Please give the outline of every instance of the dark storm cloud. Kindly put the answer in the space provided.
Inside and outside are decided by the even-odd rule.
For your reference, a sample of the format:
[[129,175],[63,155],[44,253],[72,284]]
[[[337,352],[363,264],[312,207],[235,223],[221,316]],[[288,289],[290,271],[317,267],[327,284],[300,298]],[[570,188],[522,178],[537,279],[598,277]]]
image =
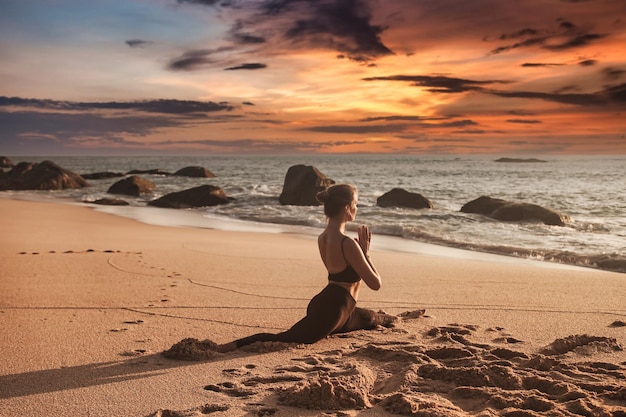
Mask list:
[[428,87],[427,91],[443,93],[459,93],[469,91],[480,90],[482,85],[490,85],[496,83],[508,83],[508,81],[498,80],[491,80],[483,81],[455,78],[443,76],[404,75],[393,75],[395,76],[373,77],[364,78],[365,81],[395,81],[412,82],[411,86],[422,87]]
[[263,69],[267,68],[267,65],[262,63],[246,63],[240,65],[226,68],[224,69],[229,71],[236,70],[254,70]]
[[205,102],[167,99],[125,102],[82,102],[60,101],[44,99],[28,99],[16,97],[0,97],[0,107],[27,107],[54,110],[66,110],[70,111],[85,110],[134,110],[152,113],[179,114],[189,114],[222,111],[229,111],[234,108],[226,103]]
[[380,36],[384,28],[371,23],[372,18],[368,0],[320,0],[316,1],[294,0],[271,0],[264,2],[261,8],[265,16],[294,16],[288,27],[284,28],[283,36],[294,42],[300,42],[304,40],[311,45],[333,49],[344,54],[353,60],[366,62],[382,56],[394,54],[382,41]]
[[[289,47],[322,48],[337,51],[353,61],[368,62],[393,53],[382,41],[381,35],[386,28],[372,23],[372,15],[369,0],[263,0],[253,3],[227,2],[214,0],[208,1],[178,0],[179,3],[192,3],[218,7],[224,10],[229,9],[239,15],[226,37],[238,45],[255,45],[262,46],[271,42],[271,48],[286,47],[284,40],[290,43]],[[192,70],[207,63],[208,58],[207,54],[198,54],[191,51],[189,56],[184,56],[173,61],[169,68]]]
[[597,64],[598,61],[597,60],[589,59],[588,60],[584,60],[579,62],[578,64],[581,66],[592,66],[596,64]]
[[148,45],[152,43],[153,42],[149,41],[138,39],[131,39],[124,42],[130,47],[133,48],[139,47],[143,47]]

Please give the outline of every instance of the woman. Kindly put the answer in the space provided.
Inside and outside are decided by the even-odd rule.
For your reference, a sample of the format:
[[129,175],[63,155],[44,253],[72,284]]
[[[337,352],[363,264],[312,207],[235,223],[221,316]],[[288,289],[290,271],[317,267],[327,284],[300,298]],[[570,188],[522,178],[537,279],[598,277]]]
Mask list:
[[334,333],[342,333],[360,329],[371,329],[379,325],[390,325],[395,317],[356,307],[356,302],[362,281],[370,288],[376,291],[381,287],[382,282],[381,277],[372,262],[369,254],[371,233],[366,226],[359,226],[357,239],[348,238],[345,233],[346,223],[355,220],[357,209],[357,191],[353,186],[346,184],[337,184],[317,194],[317,199],[324,204],[324,211],[327,218],[327,226],[317,239],[321,258],[328,272],[328,285],[309,302],[306,316],[288,330],[279,334],[260,333],[217,346],[217,351],[226,352],[260,341],[312,344]]

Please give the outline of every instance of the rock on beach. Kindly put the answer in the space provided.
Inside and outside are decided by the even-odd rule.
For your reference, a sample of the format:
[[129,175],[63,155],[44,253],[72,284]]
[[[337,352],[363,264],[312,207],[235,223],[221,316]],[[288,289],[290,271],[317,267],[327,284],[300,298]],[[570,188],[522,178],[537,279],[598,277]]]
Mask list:
[[71,171],[65,169],[53,162],[47,160],[39,163],[21,162],[16,165],[5,175],[0,180],[0,190],[49,190],[72,189],[85,187],[89,185],[81,176]]

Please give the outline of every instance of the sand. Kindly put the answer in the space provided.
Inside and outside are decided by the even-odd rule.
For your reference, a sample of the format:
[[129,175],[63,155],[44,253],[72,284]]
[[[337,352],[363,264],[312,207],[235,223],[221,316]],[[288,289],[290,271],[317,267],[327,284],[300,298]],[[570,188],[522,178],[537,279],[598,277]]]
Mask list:
[[[397,253],[376,249],[372,255],[383,276],[383,287],[378,293],[363,288],[358,305],[399,316],[395,327],[332,336],[313,345],[259,344],[227,354],[215,353],[206,339],[221,343],[256,332],[285,330],[303,315],[309,299],[325,285],[325,272],[317,253],[314,236],[154,226],[100,212],[82,204],[24,201],[0,198],[0,417],[8,416],[357,416],[626,416],[626,275],[501,257],[459,256],[445,249],[429,254]],[[168,359],[162,353],[183,340],[189,358]]]

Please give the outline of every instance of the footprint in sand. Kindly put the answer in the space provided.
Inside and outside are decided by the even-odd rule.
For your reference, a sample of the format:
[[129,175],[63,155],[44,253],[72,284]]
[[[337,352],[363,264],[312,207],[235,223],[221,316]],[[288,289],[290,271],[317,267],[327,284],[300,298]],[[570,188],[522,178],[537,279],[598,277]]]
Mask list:
[[149,415],[148,417],[187,417],[192,416],[199,417],[212,414],[218,412],[224,412],[229,410],[231,408],[227,405],[215,404],[206,404],[199,407],[194,408],[186,410],[179,411],[167,409],[162,409],[155,412]]
[[250,397],[259,393],[255,390],[248,389],[236,383],[230,382],[223,382],[221,383],[208,385],[204,387],[205,390],[210,391],[221,393],[233,397]]

